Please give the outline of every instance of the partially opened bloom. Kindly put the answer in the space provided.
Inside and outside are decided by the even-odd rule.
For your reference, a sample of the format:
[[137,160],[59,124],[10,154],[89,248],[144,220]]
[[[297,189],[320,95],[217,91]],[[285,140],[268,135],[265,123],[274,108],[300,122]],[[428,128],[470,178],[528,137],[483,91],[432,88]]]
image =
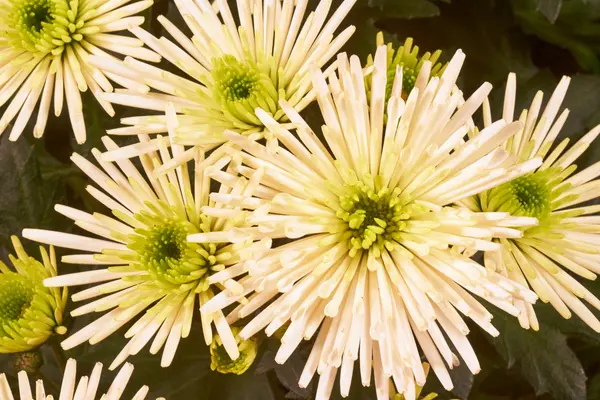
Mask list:
[[[77,362],[73,359],[68,359],[63,376],[60,391],[57,398],[61,400],[77,400],[81,399],[90,400],[120,400],[130,379],[134,369],[133,365],[126,363],[121,369],[112,382],[107,392],[102,395],[97,395],[99,385],[103,366],[100,362],[96,364],[90,376],[84,376],[77,380]],[[51,400],[55,397],[46,393],[43,380],[37,380],[33,391],[26,372],[21,370],[18,374],[18,394],[11,391],[9,384],[6,378],[5,374],[0,374],[0,398],[4,400]],[[149,390],[147,386],[142,386],[130,400],[145,400]]]
[[47,341],[53,333],[62,334],[66,333],[66,329],[62,324],[67,295],[66,289],[48,288],[44,287],[43,280],[57,275],[57,266],[54,250],[51,246],[49,253],[44,247],[40,246],[41,262],[30,256],[26,253],[17,237],[13,235],[11,239],[16,253],[16,257],[9,255],[10,260],[14,267],[14,271],[0,261],[0,353],[8,353],[23,352],[34,349]]
[[[316,399],[329,398],[339,368],[342,396],[348,395],[355,360],[360,359],[361,384],[369,386],[373,370],[378,399],[389,399],[389,377],[393,377],[397,391],[414,400],[417,385],[426,383],[418,345],[446,389],[453,386],[447,370],[459,361],[449,345],[448,338],[471,371],[479,372],[478,360],[466,337],[469,331],[461,312],[494,336],[498,333],[490,322],[492,316],[471,293],[483,298],[511,314],[518,315],[512,299],[535,302],[534,293],[499,274],[488,271],[450,246],[487,250],[500,248],[490,237],[519,237],[522,232],[511,227],[535,224],[535,218],[510,216],[506,213],[477,213],[448,206],[456,201],[531,171],[540,165],[539,159],[517,164],[498,146],[519,129],[521,123],[496,122],[473,140],[463,141],[471,126],[471,117],[491,88],[486,83],[465,102],[454,84],[465,56],[458,51],[441,77],[427,77],[430,67],[424,67],[406,102],[402,98],[402,73],[396,73],[384,123],[384,99],[387,82],[386,46],[378,47],[371,75],[371,99],[367,101],[362,67],[357,57],[338,56],[339,73],[326,80],[320,71],[314,75],[314,85],[325,122],[322,142],[293,108],[283,101],[281,105],[296,128],[298,138],[261,109],[256,113],[282,145],[277,152],[240,134],[228,131],[225,136],[243,151],[229,150],[243,161],[236,171],[249,177],[259,172],[264,176],[253,196],[213,193],[210,198],[218,204],[257,210],[248,219],[254,227],[235,232],[257,238],[288,239],[286,243],[245,264],[244,268],[229,268],[208,278],[213,284],[239,275],[243,291],[238,294],[226,289],[204,305],[200,312],[212,313],[249,295],[228,317],[230,324],[266,305],[239,333],[242,340],[265,328],[269,336],[290,321],[275,360],[282,364],[303,340],[317,336],[299,382],[304,388],[318,371],[320,375]],[[209,243],[220,238],[214,233],[201,233],[188,236],[191,242]],[[209,176],[225,185],[234,178],[229,172],[213,170]]]
[[[237,8],[233,14],[226,0],[217,0],[213,5],[207,0],[177,0],[176,4],[192,35],[191,39],[166,18],[159,16],[158,20],[175,42],[163,37],[157,38],[140,28],[131,29],[133,33],[187,76],[180,76],[128,57],[124,62],[95,58],[96,65],[147,86],[151,93],[129,90],[106,94],[102,98],[114,103],[163,113],[167,103],[172,102],[181,115],[176,137],[177,143],[202,146],[206,149],[217,146],[226,141],[222,132],[228,128],[257,139],[264,133],[264,124],[254,113],[255,108],[261,107],[276,120],[281,121],[287,119],[278,102],[282,98],[300,111],[314,99],[310,75],[311,70],[322,66],[332,58],[353,33],[355,27],[349,27],[337,35],[337,29],[356,0],[344,0],[337,10],[328,18],[332,0],[320,1],[316,9],[307,15],[308,0],[236,0]],[[166,132],[165,116],[148,115],[123,119],[123,123],[130,126],[108,132],[113,134],[130,135]],[[133,155],[156,148],[157,141],[152,141],[145,146],[131,146]],[[106,160],[116,159],[116,155],[105,155]]]
[[[438,61],[441,55],[441,50],[437,50],[432,53],[428,51],[419,56],[419,47],[413,44],[413,39],[409,37],[405,40],[404,44],[395,50],[392,42],[385,45],[383,33],[379,32],[376,38],[376,43],[377,47],[387,45],[387,69],[388,73],[385,97],[386,103],[391,95],[393,82],[397,67],[401,67],[403,80],[402,85],[402,98],[406,100],[410,92],[416,84],[416,80],[423,66],[431,70],[427,75],[428,77],[437,76],[441,76],[445,69],[445,65]],[[367,59],[367,66],[373,65],[373,56],[369,55]],[[365,83],[368,91],[370,88],[370,80],[366,78]]]
[[85,92],[89,88],[102,106],[110,115],[114,115],[113,106],[98,97],[101,91],[113,91],[109,78],[124,86],[134,88],[136,84],[106,71],[102,71],[88,64],[88,56],[92,54],[110,57],[106,51],[134,56],[144,59],[158,61],[161,57],[142,47],[143,43],[137,39],[113,34],[130,26],[139,25],[144,21],[143,17],[133,15],[151,6],[152,0],[145,0],[126,5],[130,1],[72,0],[0,0],[0,92],[0,106],[9,103],[0,120],[0,135],[16,117],[9,140],[19,139],[37,106],[37,116],[33,133],[38,138],[43,135],[52,103],[56,117],[61,114],[65,97],[71,123],[78,143],[85,142],[86,132],[80,92]]
[[256,339],[252,338],[241,340],[238,335],[239,329],[235,327],[231,329],[237,342],[240,353],[240,357],[235,360],[231,359],[223,345],[222,339],[217,335],[213,338],[213,342],[210,347],[211,361],[211,369],[214,371],[225,374],[230,373],[241,375],[249,369],[255,360],[257,353],[258,344]]
[[[565,76],[555,90],[542,113],[543,93],[538,91],[529,108],[521,111],[519,119],[524,125],[515,136],[504,145],[506,150],[523,161],[543,156],[543,164],[530,173],[496,188],[483,192],[472,198],[462,200],[464,205],[475,211],[496,211],[509,212],[513,215],[536,217],[540,225],[524,229],[522,238],[497,239],[502,245],[501,249],[485,254],[485,264],[488,269],[497,271],[524,285],[529,285],[543,302],[548,302],[565,318],[570,318],[572,311],[596,331],[600,333],[600,322],[584,304],[583,300],[600,310],[600,300],[575,279],[570,273],[594,280],[600,271],[600,216],[595,216],[600,210],[600,205],[590,205],[589,201],[600,197],[600,163],[596,163],[577,173],[575,162],[600,133],[600,125],[594,128],[569,148],[569,138],[554,144],[570,112],[566,109],[558,114],[570,80]],[[509,122],[514,119],[516,88],[515,74],[511,74],[508,79],[504,102],[503,119]],[[532,305],[516,301],[515,305],[522,311],[518,319],[523,327],[537,330],[539,325]],[[489,107],[484,107],[486,126],[491,120]]]
[[[268,239],[255,243],[240,241],[235,244],[223,243],[199,244],[186,242],[187,235],[203,232],[220,232],[243,224],[247,213],[224,206],[210,216],[203,214],[203,207],[210,205],[208,198],[210,179],[204,177],[204,164],[218,169],[227,163],[212,165],[210,158],[205,160],[202,151],[198,148],[193,164],[181,166],[167,174],[157,175],[157,170],[172,158],[165,142],[158,153],[146,154],[139,159],[146,177],[128,159],[116,164],[99,161],[100,169],[77,154],[72,155],[73,162],[94,181],[97,186],[88,186],[87,191],[110,209],[110,214],[97,213],[91,214],[62,205],[55,206],[57,211],[74,220],[75,224],[92,235],[86,236],[34,229],[24,229],[24,236],[37,241],[85,252],[63,257],[64,262],[100,267],[84,272],[62,275],[45,281],[46,286],[94,285],[71,296],[74,301],[94,300],[72,311],[73,317],[98,311],[105,314],[61,343],[66,350],[87,341],[96,344],[145,311],[126,332],[125,337],[131,338],[111,366],[112,370],[130,355],[136,354],[154,338],[149,350],[154,355],[164,347],[161,364],[166,367],[171,363],[181,338],[188,337],[196,304],[203,305],[222,287],[230,287],[235,293],[239,290],[235,281],[227,280],[222,285],[213,285],[207,280],[213,273],[233,265],[270,245]],[[230,358],[237,359],[239,353],[235,339],[221,311],[201,316],[206,345],[212,343],[212,324],[217,331]],[[233,194],[251,194],[256,183],[240,177],[234,185]],[[117,149],[114,143],[106,136],[103,141],[108,149]],[[100,151],[93,149],[95,158],[100,160]],[[230,188],[222,187],[221,193],[230,193]],[[183,151],[177,145],[172,152]]]

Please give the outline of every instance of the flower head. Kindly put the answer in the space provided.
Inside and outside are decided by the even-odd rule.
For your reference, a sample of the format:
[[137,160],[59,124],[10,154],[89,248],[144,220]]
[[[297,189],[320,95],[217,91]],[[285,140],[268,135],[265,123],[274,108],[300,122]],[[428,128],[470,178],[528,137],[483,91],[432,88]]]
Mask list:
[[[416,384],[423,385],[426,380],[419,353],[419,345],[445,388],[453,387],[447,370],[458,361],[446,339],[451,341],[472,372],[479,372],[478,361],[466,337],[468,329],[461,312],[494,336],[498,333],[490,322],[492,315],[470,293],[474,293],[515,316],[519,312],[510,302],[515,298],[527,302],[535,301],[534,293],[495,272],[490,272],[452,247],[487,250],[500,248],[490,237],[513,238],[522,234],[515,226],[536,224],[535,218],[510,216],[506,213],[477,213],[449,206],[460,199],[527,173],[541,164],[539,159],[516,164],[499,145],[518,130],[521,124],[498,121],[473,140],[463,140],[472,127],[470,118],[486,97],[491,85],[485,84],[466,101],[454,85],[465,55],[458,51],[441,77],[428,77],[431,65],[423,66],[416,84],[405,102],[401,96],[402,73],[395,75],[390,98],[384,109],[387,80],[387,47],[381,46],[376,52],[373,68],[368,70],[371,82],[370,101],[366,99],[363,70],[357,57],[338,56],[339,72],[327,79],[317,70],[313,82],[324,121],[322,142],[296,111],[283,100],[280,104],[296,128],[297,137],[261,109],[256,113],[282,145],[275,151],[240,134],[225,132],[233,147],[228,152],[243,162],[235,171],[249,177],[259,172],[263,177],[253,196],[213,193],[210,198],[218,204],[256,211],[246,219],[254,226],[243,232],[256,238],[286,239],[286,243],[274,248],[227,275],[237,274],[243,290],[237,294],[225,289],[202,307],[201,312],[212,313],[249,296],[228,315],[229,323],[251,315],[261,307],[267,305],[243,327],[238,336],[245,340],[264,328],[268,336],[290,321],[275,360],[283,364],[303,339],[317,337],[299,382],[304,388],[317,371],[320,375],[316,399],[328,399],[339,368],[342,395],[348,395],[355,360],[360,359],[360,373],[363,385],[369,386],[373,370],[379,399],[389,399],[391,376],[399,392],[415,399]],[[209,175],[226,186],[235,174],[214,170]],[[188,241],[203,243],[213,240],[212,232],[189,235]]]
[[40,245],[42,263],[26,253],[17,237],[13,235],[11,239],[17,256],[8,256],[16,271],[12,270],[0,261],[0,335],[0,353],[11,353],[29,351],[43,344],[53,333],[64,334],[66,329],[62,324],[67,295],[66,289],[61,291],[55,288],[45,288],[42,281],[57,274],[57,266],[54,250],[51,246],[49,253]]
[[[90,376],[84,376],[77,380],[77,365],[75,359],[68,359],[63,376],[60,391],[57,398],[61,400],[72,400],[79,399],[94,400],[98,399],[107,400],[119,400],[125,390],[134,369],[133,365],[128,363],[124,365],[114,379],[107,392],[103,395],[97,395],[99,385],[103,366],[100,362],[96,364]],[[18,397],[11,390],[5,374],[0,374],[0,398],[4,400],[11,400],[15,399],[28,400],[33,399],[34,392],[37,400],[45,399],[50,400],[53,398],[49,393],[47,398],[47,393],[42,380],[37,380],[34,391],[33,392],[28,377],[27,372],[23,371],[18,373],[18,386],[19,390]],[[149,390],[147,386],[143,386],[132,398],[132,400],[145,400]],[[159,400],[165,400],[161,398]]]
[[133,15],[151,6],[152,0],[144,0],[124,6],[128,1],[110,2],[101,2],[94,0],[0,0],[0,89],[0,106],[10,102],[0,120],[0,135],[16,117],[9,140],[16,140],[22,134],[35,108],[39,104],[34,132],[34,137],[42,137],[53,98],[55,116],[61,115],[65,97],[76,140],[79,144],[86,140],[86,131],[82,108],[81,92],[90,89],[102,106],[110,115],[114,114],[112,106],[98,97],[101,92],[113,90],[109,79],[129,87],[133,84],[113,74],[89,65],[87,59],[90,54],[109,56],[105,51],[131,55],[148,60],[159,60],[158,56],[142,47],[142,43],[136,39],[113,34],[132,25],[140,25],[144,19]]
[[241,340],[237,334],[239,333],[239,329],[234,327],[232,331],[236,339],[240,353],[240,357],[235,360],[231,359],[224,348],[222,341],[218,335],[213,338],[213,342],[210,347],[211,361],[211,369],[223,374],[232,373],[240,375],[247,371],[253,363],[257,354],[257,344],[256,340],[252,338],[245,340]]
[[[101,170],[77,154],[72,155],[73,162],[93,180],[97,186],[88,186],[88,192],[109,208],[112,215],[100,213],[91,214],[58,204],[55,210],[74,220],[77,225],[90,233],[92,237],[32,229],[24,230],[24,236],[38,241],[85,252],[64,257],[63,262],[103,266],[90,271],[59,276],[45,281],[47,287],[98,284],[72,295],[74,301],[97,299],[71,311],[73,316],[96,312],[108,312],[63,342],[63,348],[68,349],[86,341],[96,344],[145,311],[124,335],[130,340],[111,366],[112,370],[130,355],[136,354],[154,338],[150,350],[154,355],[164,347],[161,365],[168,366],[172,361],[180,339],[189,336],[195,304],[203,305],[225,286],[235,292],[239,290],[235,281],[226,279],[223,285],[213,285],[210,278],[227,267],[236,268],[241,259],[247,259],[271,244],[267,239],[256,243],[225,233],[234,228],[242,229],[247,212],[223,206],[211,214],[204,213],[204,208],[210,205],[208,198],[210,179],[204,177],[206,164],[218,169],[225,166],[229,160],[221,157],[213,166],[213,155],[205,160],[202,150],[197,149],[194,164],[181,166],[167,174],[160,174],[161,168],[174,161],[183,149],[172,145],[173,159],[165,142],[158,152],[142,156],[139,160],[144,169],[146,177],[128,160],[116,164],[99,161]],[[238,359],[239,353],[235,340],[222,312],[203,315],[202,322],[206,344],[211,345],[213,323],[231,359]],[[237,240],[235,244],[217,242],[202,244],[185,241],[188,235],[206,232],[223,232],[223,241]],[[252,193],[255,181],[239,177],[231,193]],[[103,141],[109,150],[119,148],[106,136]],[[176,124],[175,112],[170,108],[170,121]],[[95,148],[92,153],[99,160],[100,152]],[[222,188],[221,193],[230,193],[229,188]]]
[[[473,210],[489,212],[502,211],[518,216],[530,216],[539,219],[539,225],[523,229],[523,237],[498,239],[502,249],[484,254],[486,267],[532,288],[543,302],[548,302],[565,318],[570,318],[572,311],[596,331],[600,333],[600,322],[584,304],[583,300],[600,310],[600,300],[575,279],[569,272],[587,279],[595,279],[600,270],[600,252],[597,247],[599,236],[600,218],[593,215],[600,211],[600,206],[585,203],[600,196],[599,162],[576,173],[575,162],[600,133],[600,125],[594,128],[573,145],[568,147],[569,139],[555,142],[569,114],[569,110],[559,111],[570,80],[565,76],[558,85],[542,113],[543,93],[538,91],[529,108],[522,111],[519,118],[524,127],[503,146],[511,155],[524,161],[537,157],[543,157],[543,164],[530,173],[490,190],[484,191],[472,198],[463,200],[463,204]],[[503,119],[510,122],[514,119],[516,88],[515,74],[509,74],[504,102]],[[537,330],[539,325],[532,305],[515,302],[522,311],[518,319],[523,327]],[[484,114],[486,126],[492,120],[488,105]]]
[[[413,46],[413,38],[407,38],[402,46],[395,50],[392,43],[387,43],[387,81],[385,97],[386,103],[391,95],[393,82],[398,68],[402,69],[402,98],[406,100],[407,96],[414,87],[418,76],[424,65],[432,70],[426,75],[430,77],[436,76],[438,77],[442,75],[446,66],[438,61],[441,55],[441,50],[436,50],[434,53],[426,52],[419,57],[419,46]],[[379,32],[376,38],[377,47],[385,45],[383,33]],[[367,61],[367,66],[373,65],[373,56],[369,55]],[[370,80],[366,78],[365,83],[369,91],[370,85]],[[429,61],[429,63],[424,62]]]
[[[128,57],[122,62],[97,58],[92,61],[97,65],[146,86],[150,93],[130,90],[106,94],[102,97],[110,102],[138,108],[163,112],[167,102],[172,102],[180,116],[181,126],[177,129],[176,141],[181,144],[200,145],[208,150],[225,142],[223,132],[228,129],[259,139],[265,133],[264,124],[253,112],[259,106],[279,122],[287,118],[278,103],[281,98],[300,111],[314,99],[310,75],[311,69],[325,65],[349,38],[355,27],[349,27],[337,35],[336,31],[356,0],[344,0],[337,10],[328,18],[332,0],[320,1],[316,9],[307,15],[308,0],[237,0],[237,22],[226,1],[218,0],[212,5],[208,0],[192,1],[177,0],[176,5],[193,36],[189,39],[179,28],[162,16],[157,18],[175,42],[163,37],[159,39],[140,28],[130,30],[141,40],[188,76],[183,77]],[[113,134],[130,135],[166,132],[165,117],[150,115],[123,119],[123,123],[130,126],[108,132]],[[150,150],[155,142],[151,141],[145,149],[138,146],[131,149],[130,156]],[[105,154],[105,160],[116,159],[117,154]]]

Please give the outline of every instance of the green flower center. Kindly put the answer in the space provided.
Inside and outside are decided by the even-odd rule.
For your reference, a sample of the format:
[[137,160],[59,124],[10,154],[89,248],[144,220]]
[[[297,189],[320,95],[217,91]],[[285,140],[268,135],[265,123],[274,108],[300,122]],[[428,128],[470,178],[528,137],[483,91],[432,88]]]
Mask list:
[[215,97],[222,99],[228,102],[237,102],[241,100],[246,100],[259,91],[259,82],[260,78],[258,70],[249,64],[239,62],[238,60],[230,56],[226,56],[222,58],[214,61],[214,68],[212,72],[215,83]]
[[212,75],[214,84],[212,90],[214,99],[227,121],[232,124],[235,128],[243,130],[254,130],[258,127],[262,127],[262,122],[255,116],[255,109],[260,108],[272,115],[277,119],[281,118],[282,113],[278,105],[278,93],[272,78],[262,71],[259,65],[252,61],[243,62],[230,55],[226,55],[220,58],[213,59]]
[[22,29],[32,31],[38,34],[42,28],[43,24],[50,23],[55,19],[52,14],[53,10],[53,4],[47,0],[28,0],[23,3],[20,10],[19,9],[20,24],[18,24]]
[[18,321],[29,307],[33,299],[35,292],[34,285],[24,277],[14,273],[7,273],[0,276],[0,305],[0,321],[3,323],[10,321]]
[[83,35],[79,32],[85,23],[85,18],[89,19],[93,13],[89,12],[84,18],[78,14],[79,4],[76,0],[70,3],[65,0],[13,0],[8,2],[9,6],[7,10],[0,13],[0,23],[5,29],[4,36],[13,48],[20,49],[39,56],[43,56],[48,54],[59,55],[64,51],[65,47],[74,41],[82,41]]
[[406,99],[414,87],[418,75],[418,71],[405,65],[403,61],[396,64],[393,64],[387,71],[386,96],[386,101],[388,101],[391,96],[394,81],[396,73],[396,66],[402,66],[402,97]]
[[482,211],[496,211],[507,212],[516,216],[536,217],[541,223],[547,220],[553,210],[563,203],[571,200],[570,195],[562,199],[558,199],[571,185],[562,184],[563,179],[571,173],[574,168],[563,170],[556,168],[551,168],[544,170],[538,171],[515,179],[491,190],[480,198]]
[[170,261],[179,261],[185,253],[186,247],[186,240],[187,232],[182,223],[168,221],[163,225],[155,226],[149,231],[148,240],[146,243],[144,256],[147,257],[149,262],[156,262],[160,263]]
[[[200,232],[199,228],[187,220],[180,218],[175,214],[171,218],[149,212],[143,211],[135,215],[136,220],[144,222],[146,228],[136,228],[134,234],[128,236],[128,247],[138,254],[132,265],[141,270],[147,271],[148,275],[143,279],[151,281],[160,287],[180,291],[195,289],[202,292],[208,288],[208,284],[204,278],[216,271],[223,268],[218,259],[218,248],[216,244],[201,244],[187,242],[187,235]],[[135,276],[129,279],[137,279]]]
[[539,176],[533,175],[519,177],[509,183],[513,198],[519,203],[520,207],[519,214],[539,218],[547,215],[550,211],[550,189],[547,180],[544,176]]
[[414,206],[401,196],[398,189],[391,191],[387,188],[375,189],[361,182],[345,186],[347,193],[339,197],[340,208],[335,215],[348,224],[347,235],[351,249],[349,254],[353,256],[362,250],[368,250],[374,247],[379,252],[385,247],[391,250],[395,246],[394,242],[401,240],[401,232],[407,227],[407,221],[415,211]]

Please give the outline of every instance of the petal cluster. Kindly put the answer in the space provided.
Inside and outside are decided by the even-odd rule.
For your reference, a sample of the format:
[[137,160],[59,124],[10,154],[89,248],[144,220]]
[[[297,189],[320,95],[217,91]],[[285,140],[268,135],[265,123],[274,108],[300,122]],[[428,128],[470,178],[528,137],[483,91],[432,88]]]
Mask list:
[[[600,163],[596,163],[578,172],[575,163],[600,133],[600,126],[595,127],[569,147],[570,138],[556,142],[570,110],[559,111],[571,79],[564,77],[542,110],[543,93],[539,91],[535,96],[529,108],[522,110],[519,117],[523,127],[502,146],[511,156],[524,161],[542,157],[544,163],[528,174],[491,190],[485,191],[472,198],[463,200],[461,204],[475,211],[507,211],[514,215],[525,215],[535,217],[540,221],[538,225],[524,229],[522,238],[499,239],[500,249],[485,254],[485,266],[533,289],[542,301],[549,303],[565,318],[570,318],[573,312],[594,330],[600,333],[600,320],[585,306],[584,301],[600,310],[600,300],[571,275],[575,274],[586,279],[595,280],[600,270],[600,252],[598,248],[600,228],[600,217],[595,216],[600,210],[599,205],[590,205],[590,201],[600,197]],[[512,73],[507,82],[502,118],[506,121],[513,121],[515,112],[516,78]],[[514,304],[522,311],[518,319],[524,328],[540,329],[534,309],[530,305],[518,302]],[[485,107],[484,119],[487,126],[492,120],[489,107]]]
[[[170,101],[181,116],[176,138],[178,143],[203,146],[206,150],[226,142],[223,133],[227,128],[258,139],[264,132],[264,124],[253,112],[259,106],[277,120],[283,120],[287,117],[278,104],[281,98],[300,111],[315,98],[311,87],[311,70],[323,66],[333,57],[354,31],[354,27],[348,27],[338,34],[336,31],[356,0],[346,0],[330,15],[332,0],[320,1],[316,9],[308,14],[308,0],[237,0],[235,13],[230,9],[226,0],[217,0],[213,5],[208,1],[179,0],[175,3],[192,35],[188,37],[173,23],[161,16],[158,20],[173,39],[157,38],[140,28],[130,29],[138,38],[187,76],[181,76],[129,57],[122,62],[95,57],[93,61],[97,66],[137,82],[144,90],[127,90],[104,95],[107,101],[132,107],[163,112]],[[164,117],[149,115],[122,119],[127,126],[108,132],[120,135],[131,135],[166,132],[166,123]],[[145,151],[152,151],[152,141]],[[328,71],[333,71],[336,65],[331,65]]]
[[143,43],[137,39],[114,34],[131,26],[141,25],[145,18],[134,15],[153,5],[151,0],[143,0],[126,5],[129,1],[69,0],[0,0],[0,78],[0,106],[8,104],[0,120],[0,134],[4,132],[14,120],[9,140],[17,140],[24,130],[37,107],[37,116],[33,132],[35,137],[41,137],[45,130],[52,102],[55,116],[61,115],[65,99],[76,142],[83,143],[86,139],[86,130],[81,93],[90,90],[108,114],[114,115],[114,110],[110,104],[99,97],[103,91],[109,92],[114,90],[110,80],[130,88],[134,83],[88,64],[88,56],[93,55],[112,57],[108,52],[133,55],[142,59],[156,61],[161,60],[156,54],[142,47]]
[[[97,148],[92,151],[100,167],[73,153],[72,160],[95,183],[86,189],[97,200],[107,206],[109,213],[89,213],[61,205],[56,205],[56,211],[73,220],[77,226],[88,232],[89,236],[34,229],[24,229],[24,236],[42,242],[83,252],[62,257],[64,262],[100,267],[88,271],[64,275],[46,280],[45,284],[51,287],[93,285],[71,296],[75,302],[94,300],[73,310],[70,315],[76,316],[103,311],[102,316],[64,341],[61,346],[66,350],[87,341],[93,344],[101,341],[129,322],[135,320],[125,334],[130,340],[110,367],[114,369],[130,355],[136,354],[151,341],[150,352],[155,354],[164,348],[161,365],[170,366],[180,340],[189,335],[195,308],[204,304],[225,287],[238,293],[241,289],[235,281],[224,279],[218,287],[212,284],[211,277],[224,270],[236,268],[241,260],[250,259],[270,245],[270,240],[254,241],[227,232],[234,228],[242,230],[249,212],[229,207],[220,207],[217,211],[208,213],[210,181],[205,175],[205,165],[213,169],[225,168],[229,160],[221,159],[216,165],[197,148],[193,165],[184,165],[165,174],[159,172],[173,161],[172,156],[184,150],[179,145],[167,145],[170,139],[163,137],[164,144],[159,151],[139,157],[142,172],[129,159],[118,163],[102,162]],[[230,358],[234,360],[239,356],[237,343],[221,311],[202,315],[205,344],[211,345],[213,325]],[[251,195],[257,184],[256,178],[246,179],[240,176],[231,187],[223,187],[222,194]],[[214,232],[224,238],[221,242],[199,244],[186,241],[187,235]],[[172,108],[169,112],[171,133],[178,123]],[[119,149],[113,141],[105,136],[104,143],[109,150]]]
[[[458,52],[440,77],[430,76],[431,63],[426,61],[406,101],[402,97],[403,76],[398,65],[389,100],[384,107],[387,82],[387,47],[378,48],[372,68],[364,70],[356,57],[337,56],[338,72],[327,79],[322,73],[315,73],[313,84],[325,123],[321,139],[285,100],[279,103],[296,128],[294,134],[261,108],[255,112],[281,146],[275,149],[235,132],[224,132],[234,146],[224,151],[241,160],[241,164],[231,171],[213,170],[208,175],[227,186],[239,174],[248,177],[258,174],[263,176],[253,196],[213,193],[210,198],[218,205],[255,210],[247,219],[253,226],[243,231],[257,240],[262,238],[285,239],[286,243],[239,267],[212,276],[212,282],[237,276],[243,289],[239,294],[226,289],[202,306],[201,312],[210,313],[241,302],[228,316],[229,323],[259,313],[244,324],[239,336],[244,340],[264,329],[269,336],[289,322],[275,360],[283,364],[303,340],[316,339],[299,382],[305,388],[317,372],[320,376],[316,399],[328,399],[339,371],[341,395],[348,395],[356,359],[364,387],[374,378],[378,399],[389,399],[391,377],[398,391],[414,400],[417,386],[426,382],[418,348],[422,350],[436,375],[447,389],[453,388],[448,371],[461,357],[473,373],[479,372],[478,360],[467,338],[469,330],[463,317],[468,317],[492,335],[499,334],[490,322],[492,316],[475,296],[480,297],[515,316],[520,314],[513,301],[535,302],[536,294],[499,274],[487,270],[457,250],[496,250],[501,246],[489,239],[521,237],[519,227],[535,225],[537,219],[500,212],[475,212],[451,206],[455,202],[539,168],[541,159],[519,162],[499,146],[521,128],[521,123],[496,122],[475,138],[464,142],[463,137],[473,128],[471,117],[487,96],[490,86],[486,83],[465,101],[455,84],[464,56]],[[189,235],[191,242],[207,243],[219,238],[211,232]],[[365,88],[365,72],[370,83],[370,93]]]
[[[112,382],[107,392],[103,395],[97,394],[103,366],[100,362],[96,364],[90,376],[83,376],[77,380],[77,362],[73,359],[68,359],[63,376],[60,391],[57,398],[61,400],[74,400],[78,399],[87,400],[120,400],[130,379],[134,369],[133,365],[128,363],[123,366]],[[5,374],[0,374],[0,397],[4,400],[51,400],[55,397],[46,393],[43,380],[37,380],[33,391],[26,372],[22,371],[18,373],[18,394],[13,393],[6,378]],[[145,400],[149,390],[147,386],[142,386],[130,400]],[[166,400],[162,398],[158,400]]]

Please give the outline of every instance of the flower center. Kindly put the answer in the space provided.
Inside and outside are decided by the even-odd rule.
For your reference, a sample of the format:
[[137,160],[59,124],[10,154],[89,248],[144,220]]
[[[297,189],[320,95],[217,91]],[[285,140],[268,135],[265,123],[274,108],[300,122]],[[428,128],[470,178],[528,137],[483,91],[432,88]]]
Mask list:
[[[133,265],[137,268],[148,272],[147,280],[151,280],[160,287],[183,291],[194,289],[201,291],[208,289],[208,284],[204,278],[217,270],[220,266],[217,256],[217,245],[191,243],[187,241],[187,235],[201,231],[195,225],[186,220],[175,217],[170,218],[143,211],[134,216],[139,220],[144,222],[147,228],[135,228],[135,234],[130,235],[128,247],[137,253],[137,257]],[[198,284],[203,287],[197,288]]]
[[23,29],[39,33],[42,28],[42,24],[51,23],[54,19],[52,13],[53,5],[47,0],[26,0],[19,11],[20,21],[22,22],[18,25]]
[[[0,13],[0,23],[5,29],[4,36],[15,49],[21,49],[34,54],[42,56],[51,53],[56,56],[61,54],[67,45],[75,41],[81,41],[84,37],[79,31],[84,25],[85,21],[78,14],[78,2],[68,2],[64,0],[15,0],[7,3],[11,5],[7,12]],[[92,14],[86,13],[88,19]]]
[[21,318],[32,302],[35,292],[33,284],[24,277],[14,273],[7,273],[2,275],[0,282],[0,293],[3,293],[0,297],[0,321],[3,323],[10,321],[16,321]]
[[255,68],[247,64],[240,62],[232,56],[224,56],[223,58],[215,60],[212,74],[215,82],[215,96],[228,102],[236,102],[250,98],[259,88],[259,71]]
[[511,189],[515,200],[519,203],[520,207],[519,212],[524,215],[539,217],[547,215],[550,210],[550,192],[545,177],[533,175],[520,177],[510,182]]
[[261,108],[272,115],[277,119],[281,118],[278,102],[278,92],[270,76],[263,72],[259,66],[252,61],[243,62],[230,55],[226,55],[213,60],[212,76],[214,81],[213,92],[213,98],[224,115],[225,119],[232,123],[236,129],[251,130],[264,126],[255,114],[256,108]]
[[336,212],[337,217],[348,223],[347,235],[351,249],[349,254],[353,256],[362,250],[374,248],[379,252],[385,247],[391,250],[396,246],[394,242],[401,241],[400,233],[406,228],[406,224],[412,213],[413,207],[400,194],[398,189],[391,191],[387,188],[376,190],[362,182],[345,186],[347,193],[339,197],[340,209]]
[[162,263],[170,261],[180,261],[186,249],[186,239],[187,233],[185,228],[182,223],[169,221],[162,225],[155,226],[150,230],[144,254],[148,257],[148,261]]
[[520,177],[491,190],[481,204],[484,211],[498,211],[507,212],[513,215],[522,216],[534,217],[541,221],[547,218],[557,205],[555,201],[568,187],[568,185],[561,185],[565,172],[558,169],[550,169],[539,171]]
[[406,99],[414,87],[417,77],[418,72],[414,69],[407,66],[402,62],[396,64],[392,64],[392,67],[387,70],[386,96],[385,98],[387,102],[391,96],[394,81],[396,73],[396,67],[397,65],[402,67],[402,97]]

